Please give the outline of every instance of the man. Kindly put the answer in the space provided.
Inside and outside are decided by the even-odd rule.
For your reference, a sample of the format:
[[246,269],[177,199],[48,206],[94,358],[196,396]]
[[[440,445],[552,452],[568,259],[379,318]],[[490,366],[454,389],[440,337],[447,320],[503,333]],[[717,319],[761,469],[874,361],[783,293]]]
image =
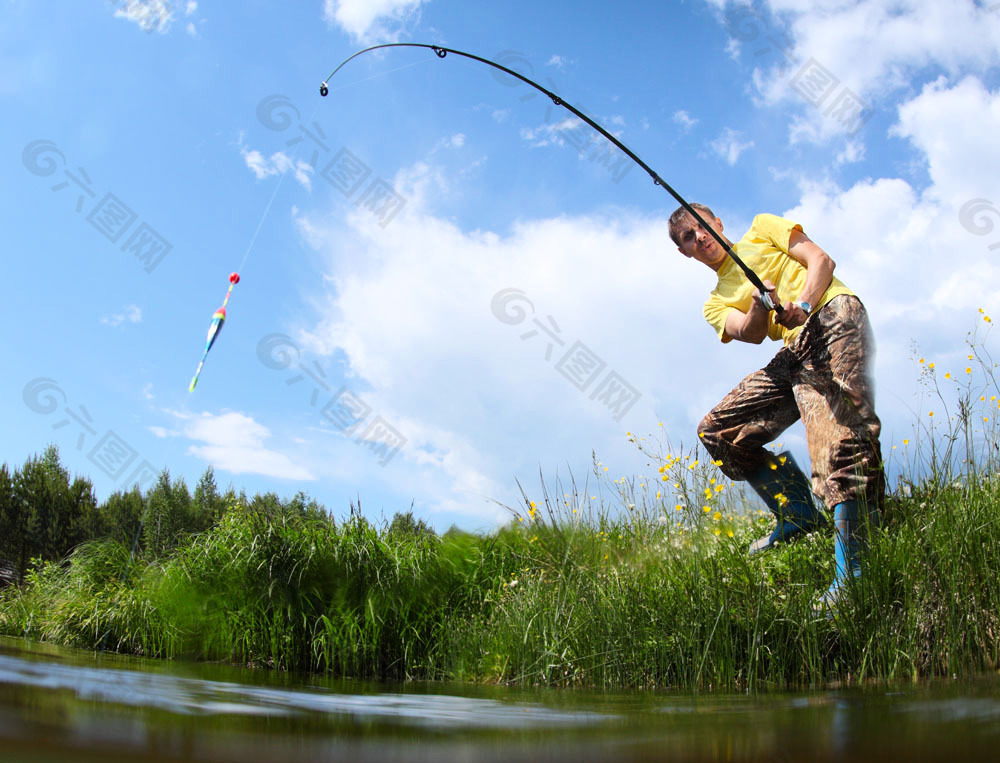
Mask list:
[[682,254],[705,264],[718,274],[718,282],[705,304],[703,313],[723,343],[734,339],[759,344],[767,337],[785,344],[766,367],[746,377],[702,421],[697,430],[705,447],[730,479],[747,480],[777,518],[775,530],[750,546],[753,554],[821,526],[823,519],[810,496],[810,484],[788,452],[774,456],[763,448],[801,417],[804,423],[812,469],[811,491],[834,509],[836,577],[821,601],[834,608],[849,576],[861,576],[860,545],[869,515],[876,520],[884,495],[879,420],[874,411],[874,392],[870,374],[875,349],[871,329],[863,303],[834,274],[835,262],[807,236],[800,225],[775,215],[758,215],[744,237],[734,245],[723,235],[724,225],[707,206],[693,204],[698,213],[761,279],[772,303],[784,309],[777,315],[715,238],[682,207],[671,214],[668,232]]

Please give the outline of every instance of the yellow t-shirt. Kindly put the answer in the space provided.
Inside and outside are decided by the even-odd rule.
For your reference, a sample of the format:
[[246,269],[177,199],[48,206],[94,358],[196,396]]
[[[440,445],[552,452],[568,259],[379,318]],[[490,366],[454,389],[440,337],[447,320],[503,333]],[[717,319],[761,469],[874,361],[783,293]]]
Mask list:
[[[778,297],[782,303],[797,300],[806,284],[807,272],[805,267],[787,253],[792,230],[802,230],[801,225],[771,214],[762,214],[755,217],[751,227],[739,242],[733,245],[733,249],[746,265],[758,275],[762,281],[769,280],[775,284]],[[717,272],[718,282],[704,305],[704,315],[724,343],[733,339],[725,333],[726,318],[733,308],[746,313],[750,308],[755,288],[732,258],[728,256]],[[803,328],[788,329],[775,322],[772,312],[767,335],[773,340],[783,340],[787,346]],[[813,305],[814,312],[838,295],[854,293],[838,279],[833,277],[830,285],[817,305]]]

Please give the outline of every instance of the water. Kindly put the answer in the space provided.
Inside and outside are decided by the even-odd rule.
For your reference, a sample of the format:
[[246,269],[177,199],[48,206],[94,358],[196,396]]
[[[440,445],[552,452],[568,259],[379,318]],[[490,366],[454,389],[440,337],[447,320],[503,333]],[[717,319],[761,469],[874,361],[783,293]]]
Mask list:
[[183,760],[241,761],[370,761],[615,760],[922,760],[995,759],[1000,752],[1000,676],[891,689],[841,690],[793,694],[692,696],[665,692],[588,692],[564,690],[525,690],[438,683],[382,684],[238,669],[226,666],[153,661],[62,649],[11,639],[0,639],[0,761],[160,761]]

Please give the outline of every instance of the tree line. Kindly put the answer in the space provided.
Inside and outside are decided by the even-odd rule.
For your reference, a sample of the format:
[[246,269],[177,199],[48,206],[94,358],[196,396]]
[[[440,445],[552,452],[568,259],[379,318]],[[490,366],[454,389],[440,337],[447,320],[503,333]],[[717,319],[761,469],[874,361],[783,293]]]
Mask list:
[[213,527],[228,509],[235,506],[245,506],[268,515],[291,514],[329,520],[329,514],[322,505],[300,492],[291,499],[281,499],[275,493],[258,494],[249,500],[243,491],[237,493],[231,486],[224,492],[219,491],[212,467],[208,466],[191,493],[183,478],[172,479],[166,467],[161,471],[155,484],[144,493],[138,486],[117,491],[99,504],[90,478],[76,475],[71,479],[68,471],[61,463],[57,446],[49,445],[42,454],[29,457],[19,468],[0,465],[0,576],[17,583],[35,562],[63,559],[75,546],[88,540],[113,539],[148,557],[163,557],[190,536]]

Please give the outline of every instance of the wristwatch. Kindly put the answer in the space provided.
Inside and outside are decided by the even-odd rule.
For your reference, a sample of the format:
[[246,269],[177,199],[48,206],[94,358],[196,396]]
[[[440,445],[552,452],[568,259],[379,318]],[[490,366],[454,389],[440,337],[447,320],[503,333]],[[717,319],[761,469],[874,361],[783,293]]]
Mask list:
[[812,305],[808,302],[803,300],[798,303],[798,306],[808,315],[810,315],[812,311]]

